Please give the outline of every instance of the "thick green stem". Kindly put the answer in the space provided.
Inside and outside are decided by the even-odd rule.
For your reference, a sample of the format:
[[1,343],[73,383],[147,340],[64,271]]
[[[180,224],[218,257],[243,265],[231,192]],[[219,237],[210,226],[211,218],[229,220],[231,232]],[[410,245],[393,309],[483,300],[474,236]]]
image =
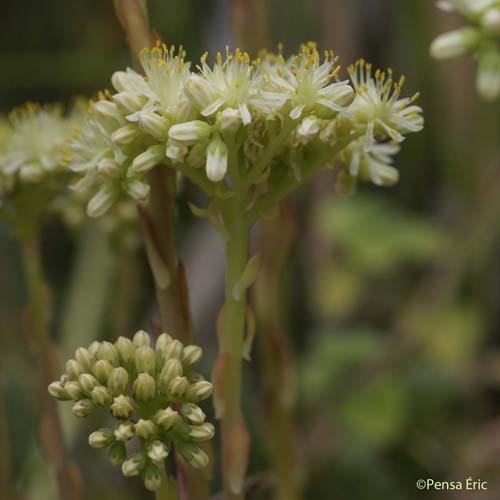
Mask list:
[[250,225],[246,216],[246,205],[248,201],[248,190],[240,175],[240,168],[236,144],[229,146],[229,170],[235,195],[223,203],[221,208],[228,237],[226,243],[226,268],[225,301],[222,317],[222,328],[219,334],[220,349],[224,367],[221,375],[221,395],[222,399],[221,428],[223,455],[223,487],[225,500],[239,500],[243,498],[243,484],[249,453],[249,439],[241,410],[242,370],[246,309],[246,293],[234,293],[247,264],[249,255],[249,241]]
[[56,377],[57,371],[55,349],[51,344],[49,333],[50,303],[43,275],[37,232],[35,229],[30,236],[24,237],[21,241],[28,299],[29,315],[30,340],[38,361],[40,377],[40,442],[45,455],[54,467],[58,486],[59,500],[75,500],[80,498],[80,490],[78,482],[78,474],[73,465],[69,463],[65,455],[62,428],[57,407],[57,402],[47,393],[47,387]]
[[177,500],[177,489],[174,481],[170,480],[169,479],[164,468],[165,467],[161,467],[161,476],[162,482],[160,487],[155,493],[155,500]]

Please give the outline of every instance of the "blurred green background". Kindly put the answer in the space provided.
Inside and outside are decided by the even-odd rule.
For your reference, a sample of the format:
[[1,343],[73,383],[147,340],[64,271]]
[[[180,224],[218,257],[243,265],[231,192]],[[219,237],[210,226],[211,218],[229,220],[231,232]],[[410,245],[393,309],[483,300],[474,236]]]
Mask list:
[[[289,246],[267,237],[265,245],[283,250],[268,273],[275,273],[280,294],[277,320],[288,336],[294,367],[288,363],[286,389],[290,394],[307,500],[395,500],[427,498],[500,498],[500,105],[481,103],[474,90],[474,62],[465,59],[439,65],[428,57],[428,45],[436,35],[462,23],[457,17],[438,11],[432,0],[233,0],[149,0],[151,24],[166,42],[184,45],[193,62],[207,49],[213,51],[241,40],[250,48],[281,42],[292,52],[301,41],[316,40],[321,48],[334,47],[345,67],[359,56],[407,76],[407,93],[421,91],[426,120],[425,132],[408,138],[397,163],[401,172],[401,184],[387,191],[364,185],[353,198],[345,199],[334,196],[334,181],[326,172],[286,205],[285,214],[291,225]],[[0,107],[3,113],[27,100],[69,102],[74,95],[91,96],[110,85],[111,73],[128,65],[128,50],[110,0],[2,0],[0,22]],[[67,229],[60,219],[48,217],[44,230],[44,262],[54,304],[53,331],[65,358],[79,345],[149,327],[154,308],[151,281],[141,246],[111,241],[92,223],[77,231]],[[23,333],[24,287],[18,248],[7,227],[0,224],[0,373],[3,395],[0,407],[0,498],[46,500],[54,498],[51,476],[38,450],[36,435],[37,410],[35,365]],[[216,352],[214,324],[223,289],[222,246],[211,228],[189,216],[184,201],[194,195],[188,187],[181,196],[179,212],[180,249],[189,273],[193,314],[198,340],[208,352],[203,371],[208,375]],[[104,418],[77,425],[66,405],[61,405],[70,453],[83,472],[85,499],[101,500],[112,494],[128,500],[148,497],[138,480],[126,480],[108,464],[105,455],[87,447],[87,436]],[[247,366],[244,404],[254,440],[249,474],[257,486],[248,498],[271,499],[272,479],[267,480],[271,434],[264,416],[266,375],[258,375],[263,350],[255,349],[253,364]],[[464,482],[469,476],[489,482],[487,492],[420,492],[415,485],[418,478]],[[265,302],[273,292],[265,284],[260,287]],[[256,231],[254,245],[259,246],[263,231]],[[216,466],[214,494],[220,482]]]

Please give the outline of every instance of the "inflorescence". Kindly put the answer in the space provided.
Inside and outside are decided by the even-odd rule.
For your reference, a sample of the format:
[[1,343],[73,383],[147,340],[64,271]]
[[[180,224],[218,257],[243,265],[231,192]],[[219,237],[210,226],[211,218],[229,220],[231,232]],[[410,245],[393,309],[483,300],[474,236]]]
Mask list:
[[238,50],[217,55],[213,64],[209,64],[206,53],[193,71],[185,58],[184,50],[159,45],[140,54],[145,77],[130,69],[116,72],[112,78],[114,92],[104,92],[91,107],[91,115],[71,145],[72,154],[70,168],[82,176],[73,189],[94,193],[87,207],[89,215],[96,217],[102,215],[125,194],[142,204],[148,200],[149,186],[145,178],[147,172],[158,164],[168,165],[189,178],[210,197],[226,198],[232,196],[236,175],[246,191],[253,193],[253,205],[258,205],[258,199],[263,193],[284,190],[278,185],[290,176],[300,181],[312,156],[325,159],[320,167],[331,167],[343,148],[349,146],[348,164],[343,166],[344,175],[369,180],[381,185],[393,184],[398,179],[391,162],[406,134],[421,130],[423,126],[422,109],[413,104],[418,96],[401,98],[404,79],[393,80],[392,72],[373,71],[370,65],[361,60],[350,68],[351,82],[339,79],[338,58],[329,50],[321,57],[314,43],[308,43],[294,56],[286,60],[282,55],[264,52],[255,60]]
[[[165,333],[160,335],[152,347],[148,333],[139,330],[132,339],[119,337],[114,344],[107,342],[94,342],[87,348],[76,349],[75,357],[66,363],[65,371],[60,380],[52,383],[48,389],[52,396],[62,401],[75,401],[71,411],[78,417],[85,417],[103,409],[108,409],[110,414],[117,421],[115,427],[99,429],[89,436],[89,445],[95,448],[109,448],[109,458],[112,464],[120,466],[125,477],[141,475],[147,489],[157,490],[161,483],[161,469],[173,446],[192,467],[202,468],[207,466],[209,459],[199,444],[211,439],[214,434],[213,424],[205,422],[205,414],[197,404],[212,394],[212,385],[193,369],[202,356],[201,348],[194,345],[185,346]],[[135,436],[138,441],[138,447],[131,441]]]
[[458,12],[464,18],[468,25],[441,35],[434,40],[431,46],[431,55],[437,59],[448,59],[470,54],[476,59],[478,64],[477,81],[476,85],[479,93],[485,100],[496,100],[500,95],[500,0],[442,0],[437,4],[442,10]]

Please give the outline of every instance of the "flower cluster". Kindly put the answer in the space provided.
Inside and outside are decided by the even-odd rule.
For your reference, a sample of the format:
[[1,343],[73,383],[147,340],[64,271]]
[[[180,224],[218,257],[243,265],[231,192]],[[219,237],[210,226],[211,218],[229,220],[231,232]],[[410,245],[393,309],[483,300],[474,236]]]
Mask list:
[[[205,422],[205,415],[197,403],[209,397],[212,391],[212,385],[193,369],[202,356],[202,349],[194,345],[185,346],[165,333],[158,337],[155,347],[151,346],[150,337],[145,331],[138,331],[131,340],[120,336],[114,344],[107,342],[94,342],[87,348],[76,349],[75,357],[66,363],[65,372],[61,379],[49,385],[49,394],[62,401],[73,400],[72,413],[78,417],[86,417],[105,407],[117,421],[115,428],[102,428],[89,435],[89,445],[95,448],[109,447],[109,459],[115,465],[120,465],[125,477],[141,475],[147,489],[154,490],[160,487],[161,481],[161,468],[173,445],[188,463],[195,467],[202,468],[208,464],[208,457],[199,444],[213,438],[214,428],[212,424]],[[139,451],[128,454],[126,444],[136,436],[139,441]]]
[[[391,72],[372,72],[371,66],[360,61],[350,69],[352,84],[347,80],[341,80],[337,57],[329,50],[321,57],[314,43],[302,45],[297,55],[286,60],[282,55],[264,52],[255,60],[238,50],[217,55],[213,64],[209,64],[206,53],[193,71],[186,60],[184,51],[160,45],[143,51],[141,57],[145,77],[130,69],[115,73],[111,79],[115,91],[102,93],[99,100],[92,105],[92,114],[72,144],[71,168],[82,175],[74,189],[94,192],[87,209],[90,216],[102,216],[124,193],[141,203],[148,201],[149,187],[144,175],[155,166],[163,163],[186,176],[210,196],[226,200],[237,189],[250,194],[251,205],[258,205],[258,198],[267,193],[291,191],[288,185],[298,184],[308,177],[311,163],[318,170],[331,165],[345,147],[352,143],[361,144],[362,154],[369,154],[376,143],[402,142],[407,134],[423,128],[422,110],[412,103],[417,97],[401,99],[402,80],[394,81]],[[381,185],[381,173],[366,177]],[[349,168],[350,175],[357,175],[357,168]],[[379,155],[379,163],[388,158]]]
[[66,138],[79,121],[83,120],[81,109],[77,106],[68,116],[64,116],[62,107],[57,105],[48,105],[44,106],[34,103],[29,103],[11,112],[9,120],[1,123],[0,128],[0,196],[4,197],[18,192],[24,187],[30,187],[42,182],[48,187],[58,181],[65,172],[64,165]]
[[500,95],[500,0],[441,0],[438,5],[445,11],[455,11],[462,15],[469,25],[438,36],[431,45],[431,55],[437,59],[447,59],[465,55],[471,55],[478,61],[477,88],[479,93],[485,100],[496,100]]

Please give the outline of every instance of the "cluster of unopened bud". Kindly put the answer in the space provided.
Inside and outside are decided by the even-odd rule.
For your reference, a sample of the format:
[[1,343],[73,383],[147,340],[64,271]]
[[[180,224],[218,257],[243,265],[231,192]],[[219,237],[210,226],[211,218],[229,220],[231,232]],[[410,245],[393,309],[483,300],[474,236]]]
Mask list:
[[[78,348],[73,359],[67,361],[63,377],[49,385],[48,390],[51,395],[61,401],[75,401],[71,410],[76,417],[85,417],[101,409],[108,409],[117,422],[116,427],[99,429],[89,436],[89,445],[95,448],[109,448],[109,459],[115,465],[120,466],[125,477],[141,475],[148,490],[157,490],[161,482],[161,468],[173,446],[188,463],[197,468],[207,467],[209,458],[199,444],[212,438],[214,434],[214,425],[205,421],[205,414],[197,404],[211,395],[213,385],[193,369],[202,356],[202,349],[195,345],[185,346],[165,333],[160,334],[153,347],[147,332],[139,331],[130,339],[121,336],[114,344],[107,342],[94,342],[87,348]],[[139,438],[140,450],[128,455],[126,443],[135,437]]]
[[456,11],[463,16],[468,25],[441,35],[434,40],[431,46],[431,55],[437,59],[448,59],[470,54],[478,61],[477,88],[480,95],[487,100],[496,100],[500,95],[500,0],[443,0],[438,4],[443,10]]

